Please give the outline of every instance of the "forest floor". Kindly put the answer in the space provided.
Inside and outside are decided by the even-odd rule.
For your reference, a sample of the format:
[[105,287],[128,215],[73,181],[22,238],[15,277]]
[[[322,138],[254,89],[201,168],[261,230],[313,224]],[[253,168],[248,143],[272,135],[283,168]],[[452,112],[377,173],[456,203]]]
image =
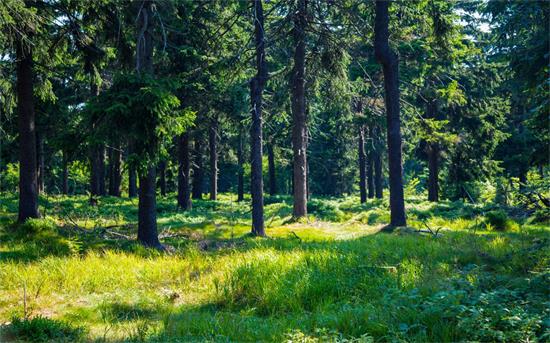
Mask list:
[[389,233],[380,230],[390,221],[386,200],[370,200],[361,206],[357,198],[314,198],[309,202],[310,219],[299,223],[290,223],[291,199],[285,196],[266,198],[266,220],[268,239],[248,237],[250,209],[248,202],[236,203],[234,195],[222,194],[219,201],[195,201],[191,212],[178,212],[174,195],[158,200],[158,218],[161,241],[170,248],[163,253],[145,249],[135,243],[137,199],[101,198],[97,207],[90,206],[85,196],[42,196],[40,210],[45,217],[14,229],[17,206],[16,195],[2,194],[0,199],[0,341],[156,341],[160,342],[215,341],[369,342],[388,341],[448,342],[461,341],[548,341],[550,337],[550,230],[547,225],[499,216],[494,207],[453,202],[429,203],[416,198],[407,199],[408,227]]

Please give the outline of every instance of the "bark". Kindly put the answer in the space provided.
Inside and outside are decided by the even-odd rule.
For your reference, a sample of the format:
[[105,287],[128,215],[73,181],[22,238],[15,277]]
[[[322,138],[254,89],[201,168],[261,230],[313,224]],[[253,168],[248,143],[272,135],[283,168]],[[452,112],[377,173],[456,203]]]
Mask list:
[[68,160],[67,153],[64,151],[62,152],[63,156],[63,162],[62,181],[62,194],[67,195],[69,191],[68,190]]
[[16,64],[17,82],[16,86],[18,105],[17,104],[18,116],[19,144],[19,159],[20,163],[19,180],[19,198],[18,221],[23,222],[30,218],[38,218],[40,215],[38,209],[37,175],[36,164],[36,144],[35,115],[33,93],[33,67],[32,48],[28,45],[27,47],[20,37],[16,42],[16,54],[17,60]]
[[[428,161],[428,201],[437,202],[439,199],[439,187],[438,183],[439,165],[439,157],[440,151],[439,146],[437,142],[426,142],[427,149],[426,150]],[[434,118],[438,115],[437,106],[437,102],[434,100],[432,100],[427,102],[426,109],[426,118]]]
[[136,171],[134,167],[130,166],[128,169],[128,174],[129,172],[128,179],[128,196],[131,198],[136,197],[138,192],[137,189],[137,175]]
[[202,199],[204,178],[203,156],[202,141],[200,133],[196,133],[194,141],[194,159],[192,191],[192,199]]
[[439,170],[439,165],[438,161],[439,157],[439,148],[437,143],[430,143],[428,147],[428,164],[429,168],[428,185],[428,201],[436,202],[439,201],[439,188],[438,184]]
[[[383,175],[381,154],[379,149],[375,147],[374,154],[374,178],[375,194],[376,198],[381,199],[383,198]],[[377,133],[376,137],[379,139],[379,134],[378,129],[375,129]]]
[[366,164],[365,141],[365,130],[363,124],[359,128],[359,148],[358,152],[359,168],[359,177],[360,199],[360,203],[365,203],[367,198],[366,183]]
[[43,194],[45,191],[45,171],[44,142],[43,135],[37,131],[36,133],[37,147],[37,185],[39,194]]
[[[91,195],[95,196],[106,195],[105,178],[105,148],[103,144],[99,143],[93,143],[90,148],[90,161],[91,165],[90,178],[90,191]],[[93,73],[90,73],[90,92],[92,97],[99,96],[99,88],[96,82],[95,82]]]
[[243,145],[244,145],[243,129],[240,127],[239,134],[239,139],[237,152],[238,166],[238,174],[237,197],[237,201],[239,202],[244,200],[244,149]]
[[[138,239],[144,246],[164,249],[159,241],[158,236],[156,218],[156,168],[152,164],[144,175],[140,175],[139,188],[138,217]],[[152,34],[152,24],[153,19],[152,6],[152,1],[144,0],[140,9],[138,17],[138,30],[139,34],[136,47],[136,69],[138,73],[143,73],[152,74],[153,70],[152,55],[153,55]]]
[[295,51],[293,56],[294,62],[291,84],[291,106],[293,121],[292,134],[293,156],[293,196],[294,200],[293,209],[293,218],[299,218],[307,216],[307,159],[306,155],[307,145],[307,133],[305,93],[305,36],[306,20],[307,0],[298,0],[298,6],[297,11],[294,17],[294,30],[293,34],[294,38]]
[[274,195],[277,194],[277,185],[276,172],[275,161],[274,144],[272,141],[271,143],[267,145],[268,155],[268,171],[269,185],[270,195]]
[[121,173],[121,162],[122,156],[120,146],[115,146],[114,148],[110,148],[109,157],[109,195],[117,197],[120,197]]
[[104,157],[105,153],[105,149],[103,145],[93,145],[91,148],[91,187],[90,191],[92,195],[97,196],[105,195],[105,159]]
[[369,138],[367,144],[368,148],[367,149],[367,179],[366,177],[367,182],[368,198],[370,199],[374,198],[374,158],[373,143],[372,128],[369,128]]
[[160,193],[162,196],[166,196],[166,190],[167,186],[166,179],[166,161],[160,161],[158,166],[159,172],[159,183]]
[[156,220],[156,172],[155,167],[149,167],[147,173],[140,177],[139,184],[138,226],[138,241],[144,245],[144,246],[158,248],[162,247],[158,239],[157,225]]
[[216,117],[212,121],[211,126],[209,130],[209,139],[210,173],[210,200],[217,200],[218,178],[218,160],[217,141],[218,121]]
[[252,108],[251,110],[252,122],[250,134],[251,138],[251,182],[252,214],[252,234],[258,236],[265,236],[264,213],[263,184],[262,155],[263,157],[262,145],[263,141],[262,132],[262,97],[263,89],[267,80],[267,71],[265,59],[264,28],[264,20],[262,0],[254,0],[254,16],[255,36],[256,58],[256,76],[252,78],[250,86],[251,88],[251,96]]
[[389,177],[390,195],[391,226],[406,226],[406,219],[404,201],[402,173],[402,154],[400,124],[399,81],[398,58],[394,51],[389,47],[389,12],[388,14],[389,1],[377,0],[376,3],[375,26],[375,37],[374,42],[376,59],[383,66],[386,111],[387,131]]
[[178,207],[183,210],[192,210],[192,203],[190,193],[190,166],[189,139],[189,131],[179,136],[178,141],[178,196],[177,194]]

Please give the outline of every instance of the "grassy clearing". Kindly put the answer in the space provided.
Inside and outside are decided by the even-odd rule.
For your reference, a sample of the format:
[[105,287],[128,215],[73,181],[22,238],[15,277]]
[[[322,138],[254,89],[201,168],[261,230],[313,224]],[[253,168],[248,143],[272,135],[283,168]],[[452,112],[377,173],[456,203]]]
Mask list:
[[[104,198],[98,207],[90,207],[85,197],[51,197],[41,199],[41,210],[46,219],[31,222],[14,234],[11,224],[17,211],[14,195],[3,195],[0,200],[0,323],[4,323],[1,337],[3,341],[196,341],[423,341],[547,341],[550,337],[549,249],[550,235],[548,228],[490,213],[494,208],[446,202],[435,205],[413,198],[408,201],[409,227],[390,234],[378,232],[390,220],[386,201],[373,200],[361,206],[356,198],[332,199],[317,198],[310,202],[311,217],[307,223],[290,223],[291,203],[288,197],[267,198],[266,220],[269,239],[249,239],[249,206],[245,203],[237,204],[231,195],[223,195],[218,202],[197,201],[190,213],[177,212],[173,196],[158,201],[162,242],[175,248],[171,254],[163,254],[143,249],[132,241],[135,235],[136,200]],[[412,232],[429,228],[435,230],[442,228],[437,236]]]

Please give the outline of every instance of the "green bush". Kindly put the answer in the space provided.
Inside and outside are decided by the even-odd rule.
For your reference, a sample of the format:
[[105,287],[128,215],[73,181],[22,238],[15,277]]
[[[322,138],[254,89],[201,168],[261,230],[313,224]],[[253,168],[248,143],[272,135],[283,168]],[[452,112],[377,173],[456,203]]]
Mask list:
[[16,226],[16,232],[20,235],[34,235],[46,233],[50,232],[56,232],[56,226],[54,222],[50,220],[46,219],[36,219],[32,218],[27,220],[23,223]]
[[500,231],[509,231],[512,229],[513,225],[512,221],[508,219],[508,216],[506,212],[502,210],[494,210],[496,211],[491,211],[485,214],[486,222],[493,230]]
[[41,316],[37,316],[30,319],[27,318],[21,319],[17,317],[12,319],[12,322],[8,329],[9,333],[16,337],[19,340],[27,342],[74,342],[81,341],[85,333],[84,329],[80,327],[74,327],[65,322],[47,318]]
[[348,215],[340,209],[337,202],[328,200],[321,199],[319,200],[315,199],[309,201],[307,205],[308,209],[308,213],[313,214],[317,219],[335,222],[342,222],[349,219],[349,215]]

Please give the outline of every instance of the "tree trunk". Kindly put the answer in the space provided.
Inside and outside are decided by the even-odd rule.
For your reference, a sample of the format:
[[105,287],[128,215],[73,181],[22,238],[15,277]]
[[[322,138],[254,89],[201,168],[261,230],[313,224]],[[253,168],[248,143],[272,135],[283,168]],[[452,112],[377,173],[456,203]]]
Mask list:
[[[144,246],[164,249],[159,241],[158,237],[156,217],[156,169],[154,165],[150,165],[145,175],[140,175],[139,190],[138,215],[138,239]],[[153,74],[153,66],[152,59],[153,55],[152,34],[152,1],[144,0],[140,9],[138,17],[138,30],[139,34],[136,46],[136,69],[138,73],[142,73]]]
[[63,165],[62,176],[62,194],[66,195],[69,193],[68,188],[68,162],[68,157],[66,152],[62,150],[62,156],[63,154],[62,161]]
[[192,195],[192,199],[202,199],[204,178],[203,158],[202,141],[201,137],[199,132],[197,132],[194,139],[194,165],[193,172]]
[[162,247],[158,239],[157,225],[156,220],[156,168],[153,166],[148,168],[148,172],[139,178],[139,193],[138,216],[138,241],[142,243],[144,246],[158,248]]
[[399,82],[398,59],[396,53],[389,47],[389,12],[388,14],[389,1],[377,0],[376,3],[375,26],[375,37],[374,42],[376,59],[383,66],[385,97],[387,128],[388,156],[389,176],[390,196],[391,226],[406,226],[406,221],[403,187],[402,172],[402,154],[400,124]]
[[238,166],[238,174],[237,197],[237,201],[239,202],[244,200],[244,146],[243,148],[244,142],[243,143],[244,138],[243,136],[244,134],[241,126],[239,129],[239,139],[237,152]]
[[274,195],[277,194],[277,187],[276,172],[275,161],[274,144],[275,143],[271,142],[267,145],[268,155],[268,173],[269,183],[270,195]]
[[379,150],[375,149],[374,154],[374,177],[375,195],[377,199],[382,199],[383,197],[383,184],[382,165],[381,154]]
[[373,140],[373,132],[372,127],[368,127],[369,137],[367,145],[368,146],[367,151],[367,182],[368,198],[370,199],[374,198],[374,163]]
[[159,184],[160,192],[162,196],[166,196],[166,161],[160,161],[158,166],[159,172]]
[[[95,196],[106,195],[105,180],[105,148],[103,144],[93,142],[90,148],[91,171],[90,172],[90,191],[91,195]],[[97,84],[94,79],[94,76],[91,72],[90,77],[90,92],[92,97],[95,97],[99,95],[99,88]]]
[[307,159],[306,155],[307,145],[307,133],[305,93],[305,36],[306,20],[307,0],[298,0],[298,6],[296,14],[294,16],[294,32],[293,32],[295,48],[291,85],[291,105],[293,120],[292,134],[293,156],[293,196],[294,200],[293,209],[293,218],[299,218],[307,216]]
[[38,193],[43,194],[45,190],[45,172],[44,149],[44,142],[43,137],[41,133],[37,131],[36,133],[37,147],[37,179]]
[[359,147],[358,151],[359,167],[359,173],[360,181],[359,179],[360,197],[360,202],[365,203],[367,198],[366,183],[366,164],[365,141],[365,129],[362,124],[359,128]]
[[217,200],[218,166],[217,136],[218,124],[217,118],[214,118],[211,123],[211,126],[209,130],[209,143],[210,165],[210,200]]
[[93,145],[91,149],[91,194],[96,196],[105,195],[105,164],[104,160],[105,150],[104,146],[100,145]]
[[131,198],[136,197],[138,192],[137,189],[137,175],[136,171],[134,167],[130,166],[128,169],[128,174],[129,172],[128,179],[128,196]]
[[439,157],[439,148],[437,143],[429,143],[428,150],[428,163],[429,167],[428,188],[428,201],[436,202],[439,201],[438,183],[439,171],[439,167],[438,163]]
[[265,236],[264,213],[263,184],[263,177],[262,158],[263,154],[262,147],[263,140],[262,133],[262,97],[263,89],[267,80],[267,70],[265,60],[264,27],[264,20],[262,0],[254,0],[254,16],[255,36],[256,58],[256,76],[252,78],[250,86],[251,88],[251,96],[252,108],[251,110],[252,122],[250,134],[251,138],[251,182],[252,214],[252,234],[258,236]]
[[117,197],[120,197],[121,173],[121,160],[122,156],[120,146],[116,145],[114,148],[110,148],[109,157],[109,195]]
[[16,50],[17,60],[16,64],[17,80],[16,88],[18,103],[19,157],[20,164],[19,177],[19,198],[18,221],[23,222],[30,218],[38,218],[40,215],[38,209],[37,175],[36,164],[36,146],[35,115],[33,93],[33,66],[32,47],[28,46],[27,47],[20,37],[16,42]]
[[192,209],[192,203],[190,195],[190,166],[189,143],[189,132],[186,132],[178,137],[178,192],[177,199],[179,208],[187,211]]

